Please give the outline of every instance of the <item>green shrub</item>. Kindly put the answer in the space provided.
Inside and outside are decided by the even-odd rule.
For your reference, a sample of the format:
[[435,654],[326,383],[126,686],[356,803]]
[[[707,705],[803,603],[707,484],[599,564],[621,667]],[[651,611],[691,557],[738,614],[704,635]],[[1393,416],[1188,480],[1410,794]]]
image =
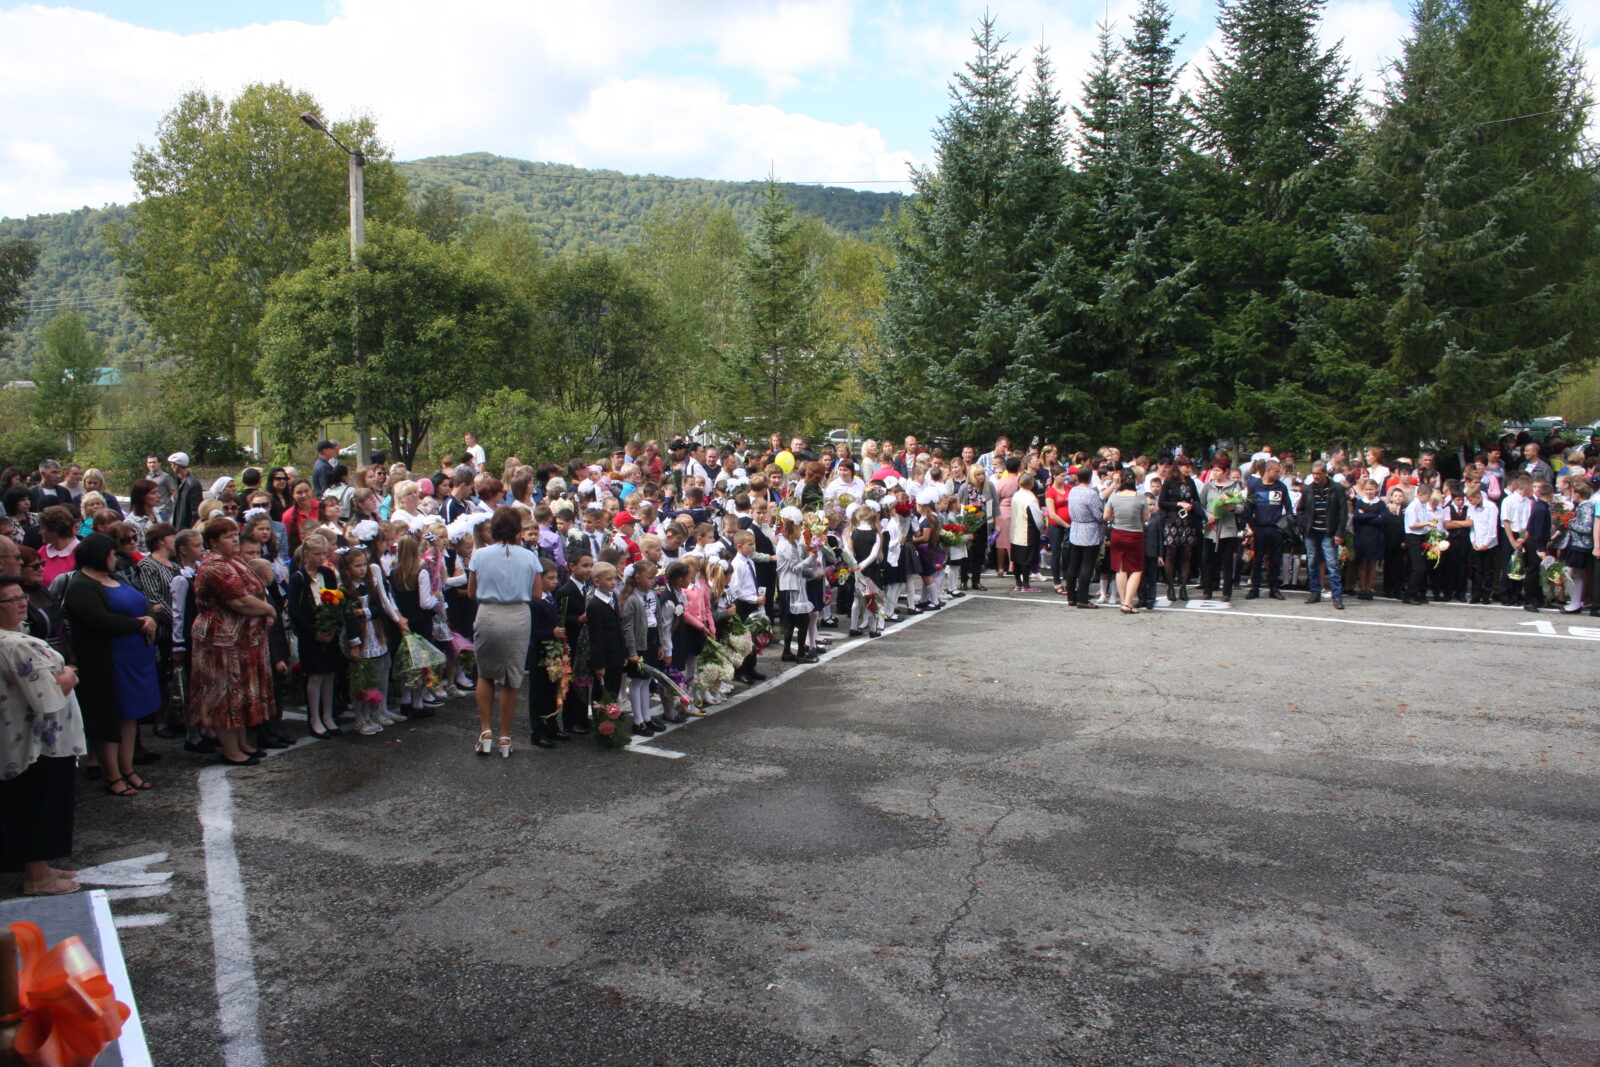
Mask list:
[[19,425],[0,433],[0,469],[9,466],[14,466],[25,473],[36,470],[41,460],[48,458],[56,459],[64,463],[69,459],[64,438],[51,430],[30,422]]

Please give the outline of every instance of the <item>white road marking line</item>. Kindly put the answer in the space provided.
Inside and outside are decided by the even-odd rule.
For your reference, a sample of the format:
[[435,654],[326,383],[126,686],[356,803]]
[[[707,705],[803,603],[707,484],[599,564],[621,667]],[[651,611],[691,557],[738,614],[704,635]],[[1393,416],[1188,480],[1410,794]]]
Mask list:
[[[797,664],[777,675],[727,698],[720,704],[706,708],[704,716],[690,717],[686,722],[667,725],[666,729],[654,736],[658,739],[666,734],[727,710],[855,649],[871,644],[873,639],[863,637],[847,638],[846,642],[820,655],[815,663]],[[926,611],[921,614],[911,616],[883,630],[884,637],[933,617],[938,612]],[[649,751],[648,747],[629,743],[624,751],[636,751],[649,755],[661,755],[661,752]],[[945,602],[944,607],[948,608],[976,596],[970,593],[964,598]],[[677,758],[685,754],[677,753],[673,758]]]
[[[1307,615],[1241,610],[1228,612],[1192,608],[1158,608],[1164,612],[1188,610],[1215,616],[1238,619],[1281,619],[1301,622],[1365,626],[1486,635],[1537,637],[1571,640],[1593,641],[1600,640],[1600,628],[1575,626],[1569,627],[1573,632],[1564,634],[1555,631],[1553,623],[1548,620],[1534,620],[1520,625],[1534,629],[1503,630],[1381,621],[1331,616]],[[990,595],[980,598],[1041,606],[1072,607],[1067,602],[1034,601]]]
[[124,1067],[151,1067],[152,1062],[150,1058],[140,1016],[119,939],[115,933],[115,925],[106,892],[102,890],[90,890],[89,895],[96,927],[100,933],[101,954],[100,963],[119,1000],[131,1009],[131,1016],[123,1025],[123,1031],[118,1041],[118,1050]]
[[139,914],[118,915],[114,917],[114,924],[117,929],[142,928],[164,925],[170,920],[171,916],[165,913],[147,913]]
[[685,753],[673,750],[662,749],[643,743],[630,742],[626,750],[671,759],[678,759],[683,757]]
[[267,1062],[259,1030],[259,990],[255,973],[246,898],[233,838],[234,825],[231,787],[225,767],[211,766],[201,771],[199,814],[203,835],[218,1010],[224,1060],[227,1067],[264,1067]]
[[110,889],[105,892],[109,899],[118,901],[123,900],[150,898],[169,894],[172,890],[172,886],[164,884],[149,885]]
[[173,872],[159,872],[148,869],[154,864],[166,862],[169,853],[162,852],[108,863],[92,867],[79,869],[76,879],[80,885],[134,887],[159,885],[168,881],[173,877]]

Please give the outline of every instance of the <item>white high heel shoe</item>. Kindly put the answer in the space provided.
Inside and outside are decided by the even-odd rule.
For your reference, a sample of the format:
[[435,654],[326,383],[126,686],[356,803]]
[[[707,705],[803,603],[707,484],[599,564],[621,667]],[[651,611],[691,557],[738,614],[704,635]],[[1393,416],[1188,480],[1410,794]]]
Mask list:
[[475,752],[479,754],[488,755],[492,753],[493,748],[494,736],[491,731],[484,731],[480,735],[475,745]]
[[500,755],[504,758],[509,758],[512,747],[512,738],[507,736],[503,736],[499,738],[499,749]]

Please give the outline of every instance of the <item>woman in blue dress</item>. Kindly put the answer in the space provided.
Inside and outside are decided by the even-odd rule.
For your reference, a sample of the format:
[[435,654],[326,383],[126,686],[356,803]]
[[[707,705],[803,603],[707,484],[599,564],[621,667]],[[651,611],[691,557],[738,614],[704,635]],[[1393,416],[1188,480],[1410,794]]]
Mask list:
[[107,792],[127,798],[153,786],[133,769],[137,721],[157,711],[161,702],[154,641],[156,626],[148,601],[137,589],[113,577],[117,562],[115,541],[102,534],[92,534],[80,541],[74,553],[76,568],[67,585],[64,600],[74,658],[80,673],[78,695],[88,737],[104,774]]

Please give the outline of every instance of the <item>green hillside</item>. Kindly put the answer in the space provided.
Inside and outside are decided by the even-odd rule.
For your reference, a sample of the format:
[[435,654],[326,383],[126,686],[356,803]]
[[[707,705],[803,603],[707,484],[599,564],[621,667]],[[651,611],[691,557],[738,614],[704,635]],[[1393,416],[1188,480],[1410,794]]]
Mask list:
[[[551,252],[623,246],[639,236],[642,223],[658,210],[670,215],[691,206],[729,207],[739,219],[752,218],[762,183],[624,175],[618,172],[508,159],[483,152],[456,156],[428,158],[398,165],[418,192],[431,183],[453,188],[471,211],[526,214],[540,230]],[[786,192],[800,214],[817,217],[844,234],[865,234],[898,206],[900,194],[863,192],[846,189],[785,185]]]
[[[418,195],[430,184],[455,189],[468,211],[527,215],[552,252],[623,246],[639,237],[643,223],[657,211],[669,214],[694,206],[729,207],[741,220],[752,218],[760,184],[626,175],[616,172],[516,160],[482,153],[433,158],[399,164]],[[36,310],[13,327],[11,341],[0,353],[0,378],[23,377],[40,347],[39,334],[53,311],[68,308],[82,312],[90,329],[105,337],[117,362],[133,365],[155,354],[147,329],[119,301],[116,267],[99,235],[105,225],[125,218],[126,208],[112,207],[0,220],[0,240],[19,236],[36,241],[41,251],[39,267],[30,280],[25,299]],[[784,187],[800,214],[816,217],[842,233],[864,234],[898,208],[900,194],[793,185]]]

